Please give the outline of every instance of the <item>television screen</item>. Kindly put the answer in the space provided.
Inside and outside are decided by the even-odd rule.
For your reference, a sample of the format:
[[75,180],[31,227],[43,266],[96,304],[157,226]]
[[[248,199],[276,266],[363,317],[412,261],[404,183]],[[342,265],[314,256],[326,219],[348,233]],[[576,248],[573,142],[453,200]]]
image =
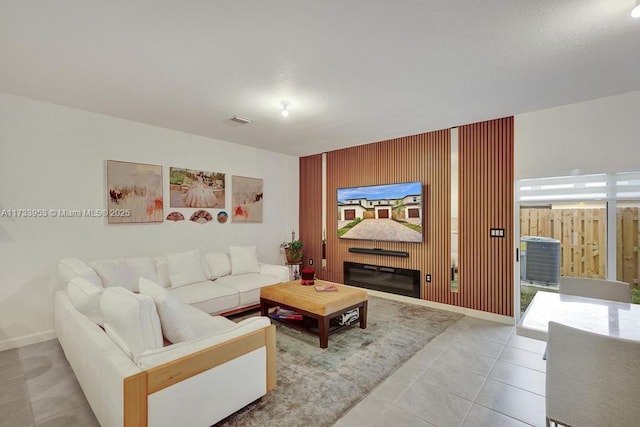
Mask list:
[[402,183],[337,189],[337,196],[338,238],[352,239],[405,242],[423,242],[423,187],[421,182],[408,182]]

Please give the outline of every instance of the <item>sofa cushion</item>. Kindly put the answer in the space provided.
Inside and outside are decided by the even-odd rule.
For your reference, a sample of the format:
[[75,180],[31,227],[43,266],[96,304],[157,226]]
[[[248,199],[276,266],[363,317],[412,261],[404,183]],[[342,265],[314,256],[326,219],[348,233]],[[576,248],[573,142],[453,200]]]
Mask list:
[[171,285],[169,274],[168,265],[168,259],[164,256],[159,256],[154,258],[155,263],[156,267],[156,271],[158,275],[158,281],[157,283],[166,288],[170,287]]
[[288,267],[283,265],[275,265],[271,264],[259,263],[260,267],[260,275],[267,275],[272,276],[280,282],[286,282],[290,280],[290,271]]
[[258,261],[257,251],[255,246],[230,246],[229,251],[231,263],[231,275],[239,275],[251,273],[259,273],[260,269]]
[[64,258],[58,262],[58,274],[60,282],[65,285],[74,278],[79,276],[84,278],[97,285],[102,286],[102,282],[96,271],[83,261],[77,258]]
[[214,283],[218,286],[224,285],[225,286],[236,290],[239,294],[239,306],[242,307],[259,303],[260,293],[260,288],[278,283],[280,281],[275,277],[263,274],[254,274],[248,274],[233,276],[228,276],[217,279]]
[[134,292],[138,292],[138,278],[143,277],[156,282],[159,280],[156,270],[155,261],[150,257],[137,257],[133,258],[98,260],[87,263],[95,270],[101,279],[103,287],[121,286]]
[[239,306],[239,295],[237,290],[217,283],[219,279],[213,282],[208,280],[177,288],[170,288],[171,293],[181,301],[207,313],[214,314],[224,312]]
[[136,282],[141,277],[145,278],[156,283],[160,282],[159,281],[159,277],[156,268],[155,260],[151,257],[137,257],[133,258],[127,258],[123,261],[133,269],[136,276]]
[[172,343],[176,343],[185,341],[196,338],[188,318],[186,308],[188,306],[180,301],[166,289],[158,284],[143,277],[139,278],[139,288],[141,294],[150,296],[153,300],[156,306],[160,321],[163,335]]
[[223,332],[228,330],[236,325],[236,323],[222,316],[215,315],[211,315],[190,305],[184,305],[187,307],[186,314],[188,321],[191,326],[195,336],[197,338],[219,332]]
[[115,335],[117,344],[131,357],[148,350],[163,347],[163,342],[160,322],[153,299],[146,295],[139,295],[120,287],[110,287],[103,292],[100,303],[101,310],[106,320],[105,330],[111,331],[110,335]]
[[69,299],[74,307],[81,313],[100,326],[104,325],[105,319],[100,308],[100,301],[104,288],[80,276],[69,281],[66,289]]
[[213,252],[205,254],[205,255],[209,268],[211,274],[209,278],[212,280],[216,279],[220,277],[226,276],[231,274],[231,262],[228,254],[224,252]]
[[198,249],[195,250],[165,255],[168,262],[168,268],[170,281],[173,288],[187,285],[208,280],[210,273],[204,259],[202,252]]
[[137,278],[134,269],[127,263],[120,259],[110,259],[106,260],[102,260],[90,261],[88,264],[96,271],[100,278],[104,287],[122,287],[132,291],[137,291]]
[[141,369],[149,369],[215,345],[269,326],[271,323],[269,317],[252,317],[237,323],[231,322],[228,329],[221,331],[214,331],[195,340],[171,345],[160,349],[150,350],[135,356],[134,360]]

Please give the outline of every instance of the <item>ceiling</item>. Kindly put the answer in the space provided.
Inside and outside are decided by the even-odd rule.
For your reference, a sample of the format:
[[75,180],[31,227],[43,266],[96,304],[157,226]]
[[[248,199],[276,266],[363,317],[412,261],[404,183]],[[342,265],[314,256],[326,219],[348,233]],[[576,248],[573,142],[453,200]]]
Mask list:
[[[0,91],[172,129],[297,156],[305,155],[553,107],[640,89],[640,20],[629,16],[635,0],[392,0],[322,0],[221,1],[217,0],[0,0]],[[242,125],[229,121],[235,114],[254,120],[252,124]],[[290,116],[284,119],[280,113],[282,100],[289,101]]]

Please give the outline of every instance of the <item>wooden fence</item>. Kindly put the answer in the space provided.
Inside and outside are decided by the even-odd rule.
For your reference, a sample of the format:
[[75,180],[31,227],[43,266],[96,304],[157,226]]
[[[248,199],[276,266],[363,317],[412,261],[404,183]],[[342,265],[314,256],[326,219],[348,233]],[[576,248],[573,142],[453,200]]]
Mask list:
[[616,250],[617,256],[616,260],[617,278],[636,287],[640,286],[640,253],[639,249],[640,241],[640,229],[639,224],[640,212],[640,208],[625,207],[617,209],[617,224],[618,236],[616,240]]
[[[558,209],[522,208],[520,218],[520,236],[531,236],[548,237],[561,241],[561,276],[567,276],[597,278],[606,278],[607,251],[606,246],[606,209]],[[617,210],[617,236],[616,240],[617,268],[617,279],[627,282],[636,287],[640,285],[639,277],[640,253],[638,249],[640,242],[640,229],[638,225],[640,208],[624,207]]]

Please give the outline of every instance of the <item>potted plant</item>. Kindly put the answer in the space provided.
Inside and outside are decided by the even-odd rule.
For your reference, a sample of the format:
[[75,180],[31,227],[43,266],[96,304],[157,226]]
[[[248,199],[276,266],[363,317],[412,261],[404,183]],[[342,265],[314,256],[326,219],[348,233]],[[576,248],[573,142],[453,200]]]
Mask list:
[[302,262],[303,254],[303,248],[304,244],[302,241],[294,239],[288,242],[283,242],[280,247],[284,248],[287,261],[288,264],[298,264]]

